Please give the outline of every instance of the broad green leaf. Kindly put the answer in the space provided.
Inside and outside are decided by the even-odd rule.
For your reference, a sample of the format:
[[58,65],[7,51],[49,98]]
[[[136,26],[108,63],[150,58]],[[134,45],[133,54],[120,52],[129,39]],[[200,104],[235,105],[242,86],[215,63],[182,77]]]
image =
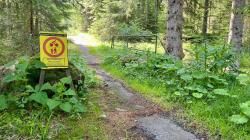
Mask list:
[[188,105],[189,104],[192,104],[194,102],[191,100],[187,100]]
[[242,113],[249,117],[250,117],[250,101],[240,104],[240,106]]
[[0,95],[0,109],[1,111],[7,108],[8,107],[6,97],[4,95]]
[[4,67],[10,67],[16,64],[18,62],[15,60],[13,61],[12,61],[4,65]]
[[86,112],[86,108],[80,103],[78,103],[74,105],[75,111],[81,113],[82,113]]
[[182,95],[187,96],[190,94],[187,92],[182,92]]
[[35,92],[39,92],[40,90],[40,85],[39,84],[35,86]]
[[207,87],[212,88],[213,88],[215,87],[211,84],[209,83],[208,82]]
[[61,104],[61,101],[54,100],[52,99],[48,99],[47,101],[47,105],[50,111],[51,111]]
[[126,68],[127,67],[131,67],[131,68],[140,66],[136,63],[125,63]]
[[174,95],[179,96],[186,96],[190,94],[186,92],[175,91],[177,92],[174,92]]
[[181,79],[186,81],[187,82],[192,80],[193,79],[191,75],[185,74],[186,75],[181,75],[180,79],[181,77]]
[[34,101],[43,105],[46,105],[48,98],[47,94],[44,92],[40,92],[32,94],[29,98],[29,100]]
[[38,69],[41,68],[47,67],[46,66],[46,65],[40,61],[38,60],[34,60],[33,62],[33,66]]
[[75,91],[71,89],[67,90],[65,93],[64,91],[64,95],[72,95],[72,96],[76,95]]
[[72,79],[68,77],[65,77],[59,80],[64,84],[71,84],[72,80]]
[[177,75],[182,75],[187,71],[183,68],[182,68],[178,70],[177,71]]
[[40,90],[40,91],[47,90],[52,90],[54,88],[49,84],[51,83],[46,83],[44,84],[43,84]]
[[192,72],[192,76],[197,79],[204,79],[206,77],[206,73],[204,72],[197,71],[193,73]]
[[174,64],[167,64],[163,65],[154,65],[158,68],[164,69],[168,71],[173,71],[178,70],[178,67]]
[[214,89],[213,93],[214,91],[214,94],[219,95],[225,96],[229,96],[229,94],[227,90],[225,89]]
[[28,67],[29,63],[28,65],[28,62],[23,62],[25,63],[20,63],[16,65],[16,69],[21,72],[25,72]]
[[229,121],[234,122],[236,124],[243,124],[248,122],[248,118],[242,115],[232,115],[229,119]]
[[5,83],[9,83],[17,80],[17,76],[13,73],[11,73],[7,74],[3,79],[4,84]]
[[207,97],[211,99],[215,99],[217,97],[211,94],[208,94]]
[[68,113],[70,113],[72,109],[72,105],[68,102],[66,102],[62,104],[61,103],[60,107],[62,110]]
[[196,89],[198,92],[203,93],[208,93],[207,89],[203,88],[202,86],[198,86]]
[[245,86],[250,83],[250,77],[246,74],[240,74],[236,79],[238,80],[241,85],[245,85]]
[[202,93],[194,92],[196,93],[192,93],[192,94],[194,97],[199,99],[203,97],[203,94]]
[[63,83],[59,82],[54,85],[53,86],[54,92],[59,93],[61,93],[65,91],[66,89],[65,90],[65,85]]
[[229,85],[228,84],[226,80],[221,78],[218,76],[214,75],[210,75],[209,78],[211,78],[215,80],[217,80],[215,81],[225,85]]
[[194,91],[196,90],[196,87],[192,86],[187,86],[185,87],[184,88],[184,89]]
[[26,92],[31,93],[35,92],[34,88],[30,85],[27,85],[26,88]]
[[71,102],[73,104],[77,104],[78,102],[77,98],[75,97],[71,97],[73,98],[70,98],[69,102]]
[[181,96],[181,93],[178,91],[177,91],[173,93],[175,94],[173,95],[180,96]]

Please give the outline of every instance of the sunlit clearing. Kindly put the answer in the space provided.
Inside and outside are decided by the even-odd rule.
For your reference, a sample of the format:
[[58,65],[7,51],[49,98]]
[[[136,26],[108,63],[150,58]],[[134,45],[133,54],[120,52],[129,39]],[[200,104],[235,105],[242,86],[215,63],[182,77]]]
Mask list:
[[80,45],[92,47],[98,47],[96,46],[100,45],[100,41],[98,40],[93,36],[89,34],[85,33],[80,33],[79,35],[75,36],[68,36],[68,39],[72,40],[75,44]]

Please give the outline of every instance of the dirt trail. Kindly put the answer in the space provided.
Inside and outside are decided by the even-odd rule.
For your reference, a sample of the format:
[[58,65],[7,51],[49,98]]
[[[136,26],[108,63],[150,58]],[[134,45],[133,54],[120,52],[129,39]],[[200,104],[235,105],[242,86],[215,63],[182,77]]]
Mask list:
[[116,139],[154,140],[193,140],[198,138],[191,133],[186,131],[182,128],[166,117],[160,107],[138,95],[125,86],[122,81],[113,78],[106,72],[99,67],[100,62],[98,58],[90,54],[88,49],[85,44],[81,43],[81,39],[78,37],[70,37],[69,39],[83,50],[83,54],[87,61],[89,66],[96,70],[97,76],[101,78],[103,82],[103,87],[99,90],[103,93],[101,105],[104,112],[105,119],[108,124],[112,130],[110,133]]

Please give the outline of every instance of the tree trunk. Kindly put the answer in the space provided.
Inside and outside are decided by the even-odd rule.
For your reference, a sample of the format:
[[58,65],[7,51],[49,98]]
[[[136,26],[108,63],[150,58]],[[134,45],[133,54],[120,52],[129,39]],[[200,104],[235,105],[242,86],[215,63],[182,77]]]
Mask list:
[[[243,42],[246,43],[248,42],[247,46],[248,45],[247,47],[250,47],[250,43],[249,45],[250,41],[250,16],[248,15],[246,15],[245,18],[244,30],[244,34],[243,37],[244,35]],[[250,5],[250,0],[246,0],[246,5]]]
[[185,58],[184,57],[184,55],[182,45],[182,31],[184,19],[183,18],[183,0],[168,0],[168,9],[167,28],[167,33],[165,50],[166,54],[169,54],[179,59]]
[[146,23],[146,28],[148,28],[149,24],[149,19],[150,5],[150,1],[148,0],[146,0],[146,12],[145,16],[147,17],[145,17]]
[[38,36],[39,34],[39,16],[38,9],[35,14],[36,15],[35,22],[35,35]]
[[244,20],[243,9],[242,9],[245,5],[245,0],[233,0],[232,3],[232,8],[230,24],[230,28],[228,40],[228,43],[233,45],[235,47],[236,51],[240,51],[242,46],[243,30],[244,24]]
[[209,6],[209,0],[205,0],[204,11],[203,19],[202,34],[205,35],[207,34],[208,20]]
[[32,0],[30,0],[30,33],[33,37],[34,33],[34,23],[33,14],[34,16],[33,5]]
[[39,35],[39,5],[37,1],[35,8],[35,23],[34,28],[35,32],[34,30],[35,36],[37,36]]
[[84,20],[83,25],[83,32],[88,32],[88,29],[90,25],[89,16],[88,12],[88,8],[87,7],[83,10],[85,10],[83,13]]
[[158,14],[159,9],[157,8],[159,8],[159,4],[158,0],[155,0],[155,28],[154,26],[155,30],[155,34],[159,33],[158,32],[158,18],[159,12]]

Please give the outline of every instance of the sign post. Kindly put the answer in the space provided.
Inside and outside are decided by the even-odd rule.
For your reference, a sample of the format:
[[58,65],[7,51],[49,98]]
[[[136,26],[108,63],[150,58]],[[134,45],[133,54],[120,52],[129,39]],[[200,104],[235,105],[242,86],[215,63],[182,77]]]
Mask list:
[[[40,85],[40,87],[43,83],[44,82],[45,70],[50,69],[66,69],[66,75],[71,78],[70,72],[68,68],[69,67],[68,56],[68,45],[67,34],[63,33],[47,32],[40,32],[40,61],[44,63],[46,67],[41,70],[39,83]],[[73,83],[71,83],[71,87],[72,89],[74,88]]]

